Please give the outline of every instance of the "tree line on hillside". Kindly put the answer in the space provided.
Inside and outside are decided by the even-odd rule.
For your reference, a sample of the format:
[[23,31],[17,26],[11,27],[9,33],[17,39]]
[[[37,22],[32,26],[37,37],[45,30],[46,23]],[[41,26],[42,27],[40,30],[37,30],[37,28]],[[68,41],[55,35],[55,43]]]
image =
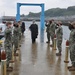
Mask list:
[[[51,17],[64,16],[68,16],[75,15],[75,6],[71,6],[67,8],[55,8],[49,9],[45,11],[45,17]],[[20,16],[25,17],[40,17],[41,12],[35,13],[31,12],[30,11],[28,15],[21,14],[23,15]]]

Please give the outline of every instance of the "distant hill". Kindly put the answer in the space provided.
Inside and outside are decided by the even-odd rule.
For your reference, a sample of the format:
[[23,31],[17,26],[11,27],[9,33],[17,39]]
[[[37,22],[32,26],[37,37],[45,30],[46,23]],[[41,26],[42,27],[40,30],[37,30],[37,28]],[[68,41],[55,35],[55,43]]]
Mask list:
[[[62,8],[64,9],[60,8],[55,8],[49,9],[45,11],[45,17],[51,17],[64,16],[68,16],[75,15],[75,6],[71,6],[67,8]],[[24,14],[20,16],[33,17],[40,17],[41,12],[37,13],[30,12],[28,15],[24,15]]]

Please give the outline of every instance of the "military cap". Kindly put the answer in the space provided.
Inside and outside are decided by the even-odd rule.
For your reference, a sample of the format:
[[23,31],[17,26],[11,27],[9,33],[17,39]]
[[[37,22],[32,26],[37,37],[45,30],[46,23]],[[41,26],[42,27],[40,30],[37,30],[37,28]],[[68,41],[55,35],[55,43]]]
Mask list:
[[71,23],[71,25],[75,25],[75,21]]
[[6,26],[11,25],[12,24],[9,20],[6,24]]

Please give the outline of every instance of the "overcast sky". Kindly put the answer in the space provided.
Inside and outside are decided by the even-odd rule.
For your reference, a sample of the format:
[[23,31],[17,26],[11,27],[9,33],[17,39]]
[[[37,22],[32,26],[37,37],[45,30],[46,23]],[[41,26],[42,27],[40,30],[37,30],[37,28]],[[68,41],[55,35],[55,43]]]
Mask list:
[[[61,8],[67,8],[69,6],[74,6],[75,4],[75,0],[0,0],[0,16],[6,15],[11,16],[15,16],[16,14],[16,6],[17,2],[22,3],[44,3],[45,5],[45,10],[52,8],[60,7]],[[37,7],[33,6],[32,7],[30,6],[22,6],[21,9],[21,14],[25,14],[25,15],[29,13],[30,12],[35,12],[36,13],[41,11],[41,9],[38,5]]]

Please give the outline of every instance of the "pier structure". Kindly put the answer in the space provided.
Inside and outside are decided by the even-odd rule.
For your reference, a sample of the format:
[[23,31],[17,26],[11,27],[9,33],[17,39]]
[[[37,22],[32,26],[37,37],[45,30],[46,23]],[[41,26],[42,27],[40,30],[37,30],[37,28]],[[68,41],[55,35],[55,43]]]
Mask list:
[[44,28],[44,19],[45,21],[44,17],[45,19],[44,14],[44,3],[39,4],[33,3],[17,3],[17,12],[16,17],[16,21],[20,21],[20,7],[23,6],[40,6],[41,8],[41,15],[40,19],[41,17],[40,22],[41,22],[40,27],[42,31]]

